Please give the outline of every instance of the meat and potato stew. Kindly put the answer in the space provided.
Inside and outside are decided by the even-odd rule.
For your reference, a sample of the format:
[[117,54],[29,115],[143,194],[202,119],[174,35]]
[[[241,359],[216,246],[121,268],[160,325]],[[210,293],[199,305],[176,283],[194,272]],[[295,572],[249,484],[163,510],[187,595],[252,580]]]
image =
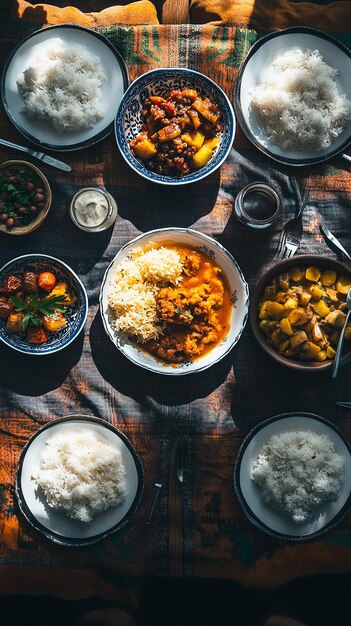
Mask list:
[[67,310],[77,298],[67,283],[51,271],[36,272],[29,268],[19,273],[7,275],[0,289],[0,320],[4,321],[7,332],[23,335],[29,344],[41,344],[47,341],[50,333],[56,333],[67,326]]
[[140,134],[130,142],[130,147],[133,154],[144,162],[147,167],[159,174],[175,177],[180,177],[188,174],[192,171],[199,169],[207,163],[218,146],[220,133],[222,129],[220,112],[218,106],[207,97],[200,95],[195,89],[188,88],[181,90],[172,90],[163,97],[152,95],[145,99],[142,111],[144,124]]
[[[346,318],[346,296],[351,285],[351,278],[344,275],[338,275],[334,270],[328,269],[324,271],[314,266],[305,268],[296,266],[289,271],[275,277],[270,284],[266,286],[262,294],[259,307],[259,327],[266,337],[271,346],[284,357],[319,362],[334,358],[339,337]],[[345,329],[345,339],[351,340],[351,323]]]

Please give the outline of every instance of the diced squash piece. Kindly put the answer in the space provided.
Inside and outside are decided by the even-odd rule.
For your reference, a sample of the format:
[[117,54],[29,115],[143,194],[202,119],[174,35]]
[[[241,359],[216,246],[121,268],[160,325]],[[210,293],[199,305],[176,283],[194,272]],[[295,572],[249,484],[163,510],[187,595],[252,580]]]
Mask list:
[[303,291],[303,292],[299,294],[299,304],[302,306],[306,306],[310,301],[312,296],[308,293],[305,291]]
[[162,97],[160,96],[149,96],[149,100],[154,104],[159,105],[167,101]]
[[325,361],[327,357],[327,351],[323,349],[322,351],[321,349],[317,356],[316,354],[315,360],[320,362],[321,361]]
[[298,267],[293,267],[290,271],[290,276],[293,281],[294,282],[298,282],[302,280],[303,276],[303,271]]
[[50,315],[45,315],[42,317],[42,321],[44,328],[50,332],[56,332],[64,328],[67,324],[67,320],[65,316],[60,312],[55,313]]
[[205,97],[201,98],[199,97],[193,102],[192,106],[195,110],[203,116],[206,120],[215,125],[219,118],[219,112],[217,106]]
[[208,162],[212,155],[212,150],[210,150],[207,146],[203,145],[194,155],[192,159],[192,162],[195,169],[198,169],[202,167]]
[[65,298],[63,303],[65,306],[69,306],[73,304],[76,299],[76,297],[69,291],[68,284],[64,281],[60,281],[55,285],[54,289],[50,292],[50,296],[62,296]]
[[308,342],[308,338],[305,332],[304,331],[300,331],[293,335],[290,339],[290,344],[293,349],[305,342]]
[[314,284],[309,287],[309,292],[314,300],[319,300],[325,295],[325,291],[315,284]]
[[307,268],[305,274],[306,279],[312,282],[316,282],[315,283],[320,279],[321,273],[319,269],[314,266],[311,266]]
[[181,134],[181,130],[179,126],[174,123],[172,123],[164,127],[157,132],[157,138],[161,143],[166,142],[167,142],[174,139],[180,135]]
[[337,276],[335,271],[331,270],[326,270],[323,274],[322,279],[322,283],[323,285],[328,287],[334,284],[336,281]]
[[217,146],[219,142],[219,138],[218,136],[214,136],[216,137],[206,139],[204,142],[204,145],[213,151]]
[[336,354],[336,350],[335,350],[329,345],[328,344],[326,352],[327,354],[327,358],[334,359]]
[[198,92],[195,90],[190,88],[186,88],[182,90],[182,96],[192,101],[193,102],[197,99],[198,95]]
[[269,316],[270,317],[274,319],[279,319],[285,316],[285,313],[284,306],[278,302],[268,301],[267,300],[266,311]]
[[188,115],[191,121],[193,127],[197,130],[201,124],[201,121],[199,116],[197,112],[191,109],[190,108],[187,112]]
[[25,316],[25,312],[13,312],[12,311],[7,319],[6,326],[6,330],[11,333],[21,333],[22,331],[22,322]]
[[298,307],[299,303],[297,298],[293,297],[288,297],[284,304],[284,308],[287,310],[292,310]]
[[315,303],[311,304],[312,308],[316,314],[323,318],[324,318],[330,313],[330,309],[323,300],[320,300]]
[[309,359],[315,359],[316,357],[319,353],[321,349],[318,345],[312,342],[309,342],[308,350],[305,351],[305,356]]
[[264,300],[273,300],[276,294],[276,289],[274,285],[269,285],[265,287],[262,298]]
[[288,318],[284,317],[279,322],[281,330],[287,335],[290,336],[294,335],[293,334],[293,330],[289,321]]
[[189,145],[196,148],[196,151],[200,149],[204,142],[205,137],[203,133],[199,131],[194,131],[196,132],[191,132],[185,133],[181,135],[181,139],[187,143]]
[[345,340],[351,340],[351,324],[348,324],[345,329],[344,336]]
[[351,280],[350,278],[343,275],[341,275],[337,281],[336,286],[338,292],[346,295],[351,287]]
[[329,296],[333,303],[334,302],[338,302],[337,291],[333,290],[335,289],[327,288],[326,291],[327,295]]
[[345,322],[346,316],[346,314],[342,312],[343,311],[337,309],[337,310],[332,311],[325,317],[325,321],[333,326],[337,328],[342,328]]
[[305,310],[301,308],[296,308],[289,313],[288,317],[288,321],[289,321],[291,325],[298,326],[302,326],[307,320],[307,314]]
[[157,150],[155,146],[150,139],[144,139],[143,140],[135,144],[133,150],[138,158],[139,157],[142,160],[147,160],[151,158],[157,154]]

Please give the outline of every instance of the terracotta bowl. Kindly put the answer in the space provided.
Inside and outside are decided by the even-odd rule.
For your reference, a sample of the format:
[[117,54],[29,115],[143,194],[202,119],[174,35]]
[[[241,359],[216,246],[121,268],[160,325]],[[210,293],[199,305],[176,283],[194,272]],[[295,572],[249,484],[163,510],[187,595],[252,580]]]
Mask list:
[[[335,270],[338,274],[342,274],[351,277],[351,268],[340,262],[330,258],[317,255],[301,255],[275,263],[259,279],[252,292],[249,316],[251,327],[254,335],[257,341],[267,354],[281,364],[296,370],[302,371],[321,372],[332,368],[333,360],[328,359],[322,362],[312,361],[302,361],[295,358],[287,358],[277,352],[269,343],[267,339],[259,327],[259,304],[263,290],[271,281],[276,276],[288,271],[295,266],[307,267],[311,265],[314,265],[322,269],[328,269]],[[341,364],[351,361],[351,344],[348,348],[348,342],[345,342],[344,349],[344,356],[342,357]]]
[[8,160],[0,165],[0,171],[8,167],[15,166],[25,168],[29,170],[41,180],[45,195],[46,198],[45,205],[38,214],[28,225],[20,226],[15,226],[11,229],[7,229],[5,224],[0,223],[0,231],[10,235],[25,235],[37,229],[44,221],[50,209],[52,201],[52,195],[51,188],[47,179],[40,169],[27,161],[19,160]]

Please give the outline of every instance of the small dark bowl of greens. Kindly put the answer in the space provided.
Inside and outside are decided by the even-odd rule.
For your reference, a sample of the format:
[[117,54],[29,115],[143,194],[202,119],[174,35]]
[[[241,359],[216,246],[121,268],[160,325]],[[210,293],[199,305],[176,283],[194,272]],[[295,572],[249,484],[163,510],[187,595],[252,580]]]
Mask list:
[[4,162],[0,166],[0,230],[9,234],[18,235],[28,234],[39,227],[44,220],[50,208],[52,199],[51,189],[47,179],[44,175],[37,167],[26,161],[13,160]]

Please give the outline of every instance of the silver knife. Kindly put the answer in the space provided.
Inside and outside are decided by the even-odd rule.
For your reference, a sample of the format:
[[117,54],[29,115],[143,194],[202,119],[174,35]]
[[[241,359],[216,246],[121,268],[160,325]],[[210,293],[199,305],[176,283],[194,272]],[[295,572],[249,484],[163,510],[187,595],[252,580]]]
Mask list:
[[154,483],[154,487],[153,494],[148,507],[145,519],[145,522],[148,526],[151,522],[154,510],[160,495],[161,490],[163,485],[164,475],[169,464],[176,436],[172,435],[167,448],[164,454],[159,470],[159,479]]
[[68,165],[55,158],[52,157],[44,153],[32,150],[32,149],[13,143],[3,139],[0,139],[0,145],[4,145],[4,146],[16,149],[20,151],[25,152],[35,158],[40,160],[45,163],[51,166],[67,172],[70,172],[72,168]]
[[321,217],[320,220],[320,229],[327,243],[331,249],[335,252],[338,250],[341,251],[351,262],[351,257],[349,253],[345,249],[335,236],[331,232],[326,226]]

